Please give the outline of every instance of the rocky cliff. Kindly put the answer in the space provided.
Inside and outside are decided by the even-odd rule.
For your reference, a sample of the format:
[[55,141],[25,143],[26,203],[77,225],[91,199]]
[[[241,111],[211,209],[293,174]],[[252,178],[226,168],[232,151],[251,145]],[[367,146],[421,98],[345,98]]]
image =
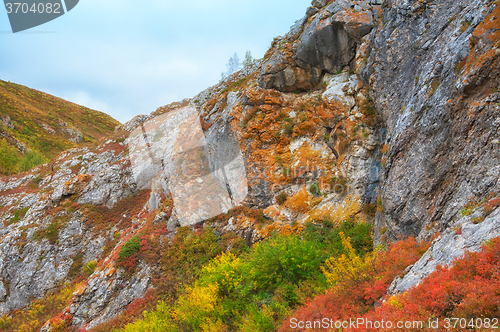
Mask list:
[[[446,254],[438,262],[449,263],[465,249],[478,250],[482,241],[498,235],[499,223],[498,202],[500,166],[499,21],[500,8],[495,1],[415,0],[315,1],[286,36],[275,38],[265,57],[189,100],[159,108],[150,115],[138,117],[118,128],[114,136],[91,148],[76,148],[59,155],[51,168],[45,165],[17,176],[2,178],[0,182],[0,235],[0,314],[10,314],[57,289],[73,287],[59,316],[71,326],[90,329],[115,317],[135,300],[146,295],[161,273],[159,249],[156,257],[141,256],[132,269],[118,260],[119,253],[139,237],[147,248],[166,248],[182,222],[161,169],[149,168],[147,181],[138,181],[135,162],[128,157],[131,144],[161,117],[187,107],[196,110],[207,146],[217,146],[223,159],[230,159],[232,142],[237,142],[245,168],[246,186],[242,207],[222,209],[223,215],[189,225],[194,228],[212,227],[217,235],[234,234],[253,244],[275,231],[288,234],[300,231],[306,223],[327,220],[335,224],[351,218],[374,223],[374,242],[381,244],[412,236],[420,240],[441,236],[404,279],[395,281],[391,291],[402,291],[417,283],[436,267],[429,262],[441,248]],[[143,147],[161,146],[153,139]],[[51,330],[50,321],[43,330]]]

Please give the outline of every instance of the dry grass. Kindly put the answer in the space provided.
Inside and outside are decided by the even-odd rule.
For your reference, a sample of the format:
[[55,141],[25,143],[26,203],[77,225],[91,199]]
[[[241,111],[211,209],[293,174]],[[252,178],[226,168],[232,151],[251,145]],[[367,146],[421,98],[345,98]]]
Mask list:
[[325,205],[321,207],[311,210],[307,219],[306,218],[306,222],[330,220],[335,226],[359,213],[362,207],[358,197],[357,198],[351,195],[346,197],[343,203],[339,205]]

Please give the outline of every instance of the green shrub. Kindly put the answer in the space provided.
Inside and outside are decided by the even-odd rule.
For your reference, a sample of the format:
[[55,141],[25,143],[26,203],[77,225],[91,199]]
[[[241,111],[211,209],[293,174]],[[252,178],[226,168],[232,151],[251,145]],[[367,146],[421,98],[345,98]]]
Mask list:
[[321,194],[320,190],[319,185],[318,183],[313,183],[309,188],[309,192],[313,195],[319,195]]
[[4,139],[0,139],[0,172],[9,175],[17,172],[20,159],[17,152],[16,148],[8,145]]
[[20,172],[24,172],[29,170],[46,162],[46,159],[42,155],[35,151],[28,150],[20,161],[19,168]]
[[90,261],[83,265],[83,272],[87,275],[89,276],[90,275],[94,272],[97,266],[97,262],[94,260],[92,261]]
[[12,218],[11,219],[9,224],[15,223],[17,222],[26,214],[30,207],[25,207],[25,208],[18,210],[14,213],[14,217]]
[[36,151],[28,150],[21,159],[16,148],[7,144],[7,143],[4,139],[0,139],[0,172],[8,175],[13,174],[19,172],[24,172],[29,170],[33,168],[46,162],[46,158]]
[[277,200],[276,198],[278,204],[280,205],[284,204],[288,197],[286,193],[287,192],[282,192],[277,196]]
[[287,236],[277,234],[267,240],[255,245],[253,250],[248,256],[243,267],[245,279],[247,279],[247,287],[251,288],[258,291],[266,291],[270,292],[278,288],[281,284],[285,283],[298,284],[300,280],[306,279],[312,277],[319,271],[319,267],[327,257],[322,252],[322,246],[315,242],[302,240],[295,235]]
[[124,260],[128,258],[132,255],[140,251],[140,239],[136,236],[134,236],[124,244],[120,250],[119,255],[119,261],[123,262]]
[[[306,227],[303,233],[303,237],[308,240],[325,245],[325,251],[331,256],[341,255],[344,251],[341,238],[339,234],[341,232],[351,239],[351,246],[359,253],[365,253],[373,251],[372,232],[372,225],[365,223],[351,220],[349,221],[345,221],[333,229],[329,227],[323,227],[310,223],[306,224]],[[328,222],[324,220],[324,225],[327,226]]]

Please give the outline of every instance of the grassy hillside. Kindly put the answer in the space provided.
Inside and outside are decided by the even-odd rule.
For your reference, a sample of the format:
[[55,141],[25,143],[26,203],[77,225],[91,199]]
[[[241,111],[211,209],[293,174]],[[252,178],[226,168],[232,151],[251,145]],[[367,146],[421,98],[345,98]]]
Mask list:
[[[119,122],[108,115],[64,100],[42,92],[20,85],[0,80],[0,151],[0,173],[4,174],[20,172],[45,161],[50,161],[62,151],[71,148],[87,144],[97,139],[110,135]],[[22,145],[27,148],[24,152]]]

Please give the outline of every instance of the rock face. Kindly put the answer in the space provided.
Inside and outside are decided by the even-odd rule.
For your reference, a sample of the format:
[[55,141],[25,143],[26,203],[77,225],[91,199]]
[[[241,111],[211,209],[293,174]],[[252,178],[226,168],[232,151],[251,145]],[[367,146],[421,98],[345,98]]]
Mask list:
[[267,89],[274,88],[281,91],[309,90],[318,84],[322,75],[326,72],[331,74],[340,71],[345,67],[352,67],[352,62],[356,53],[356,47],[362,37],[370,32],[373,26],[373,12],[377,6],[372,6],[364,2],[360,12],[352,8],[350,1],[337,1],[325,7],[323,2],[313,2],[313,6],[307,12],[306,16],[292,27],[291,31],[283,38],[274,40],[271,50],[265,55],[269,58],[264,62],[259,82],[260,86]]
[[8,144],[13,146],[21,153],[26,153],[27,149],[26,145],[15,138],[7,132],[1,129],[0,130],[0,137],[5,138],[8,143]]
[[377,27],[363,39],[362,48],[367,48],[359,71],[364,82],[370,85],[370,96],[383,120],[387,131],[385,143],[388,148],[385,165],[381,173],[381,202],[384,212],[378,214],[376,222],[376,239],[379,243],[385,237],[390,240],[410,235],[425,238],[437,231],[442,231],[450,225],[461,208],[471,196],[478,198],[500,190],[499,117],[499,105],[498,80],[500,67],[498,43],[499,8],[492,1],[453,1],[441,0],[436,2],[418,1],[389,1],[379,14]]
[[0,120],[1,124],[11,129],[14,129],[14,125],[11,120],[11,118],[7,115],[3,116],[0,116]]
[[[125,162],[122,157],[123,146],[106,144],[101,147],[108,151],[98,155],[89,151],[88,148],[70,150],[61,155],[54,163],[59,169],[56,173],[42,175],[42,169],[38,169],[39,187],[53,191],[51,195],[36,193],[26,193],[22,191],[23,185],[29,184],[37,177],[32,174],[20,178],[0,182],[0,192],[7,192],[16,188],[21,189],[21,193],[0,195],[0,205],[9,209],[2,209],[0,220],[5,225],[0,231],[2,238],[0,242],[0,275],[3,282],[0,282],[0,313],[4,314],[28,305],[33,298],[41,298],[50,290],[55,288],[67,279],[77,256],[81,254],[82,263],[99,260],[112,232],[96,234],[86,223],[87,217],[79,210],[73,211],[80,206],[75,202],[71,208],[68,198],[72,197],[76,202],[102,204],[112,207],[120,200],[136,191],[130,181],[130,170],[123,166]],[[20,218],[15,218],[15,212],[20,210],[24,211]],[[66,208],[58,206],[64,199]],[[72,174],[78,168],[80,175]],[[101,310],[94,309],[97,315]],[[52,234],[49,229],[56,229]],[[93,176],[87,175],[89,171]]]

